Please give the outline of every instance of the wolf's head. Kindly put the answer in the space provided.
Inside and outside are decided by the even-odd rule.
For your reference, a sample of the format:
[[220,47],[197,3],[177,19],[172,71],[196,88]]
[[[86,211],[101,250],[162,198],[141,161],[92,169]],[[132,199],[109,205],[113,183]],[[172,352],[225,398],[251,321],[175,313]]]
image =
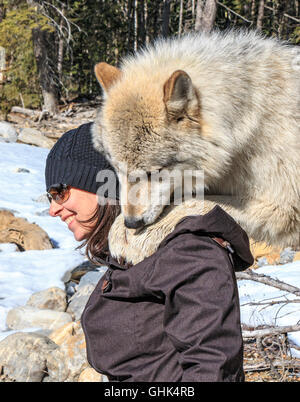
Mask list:
[[[165,71],[153,72],[149,77],[149,71],[128,72],[116,68],[105,63],[98,63],[95,68],[96,76],[104,91],[104,103],[94,127],[94,141],[97,149],[105,152],[108,158],[118,173],[121,187],[121,204],[126,226],[132,228],[136,228],[153,223],[161,213],[164,208],[170,201],[177,187],[186,185],[186,181],[196,180],[189,172],[199,168],[195,160],[201,161],[201,156],[198,149],[197,158],[193,156],[196,143],[200,141],[203,133],[204,137],[206,128],[201,118],[201,108],[199,95],[190,77],[185,71],[176,70],[172,73]],[[216,161],[207,161],[208,165]]]

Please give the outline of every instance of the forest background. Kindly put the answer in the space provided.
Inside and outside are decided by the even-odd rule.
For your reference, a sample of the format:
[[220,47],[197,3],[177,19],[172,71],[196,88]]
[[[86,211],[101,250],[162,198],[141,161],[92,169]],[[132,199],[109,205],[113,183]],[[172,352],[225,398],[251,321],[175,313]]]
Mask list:
[[94,75],[94,65],[103,60],[116,66],[122,57],[139,49],[159,37],[180,36],[189,31],[209,31],[215,28],[222,30],[233,27],[259,30],[266,36],[287,40],[297,46],[300,42],[300,0],[222,0],[73,0],[0,0],[0,60],[2,55],[2,68],[0,63],[0,111],[5,116],[13,106],[45,110],[52,116],[59,111],[60,105],[65,105],[77,98],[93,99],[101,93]]

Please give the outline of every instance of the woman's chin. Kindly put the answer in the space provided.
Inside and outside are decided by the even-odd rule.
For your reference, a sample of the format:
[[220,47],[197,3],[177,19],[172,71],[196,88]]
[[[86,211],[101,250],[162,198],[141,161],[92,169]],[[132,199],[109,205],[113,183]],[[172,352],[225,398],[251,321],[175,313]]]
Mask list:
[[76,241],[82,241],[86,239],[86,233],[83,233],[73,232],[74,237]]

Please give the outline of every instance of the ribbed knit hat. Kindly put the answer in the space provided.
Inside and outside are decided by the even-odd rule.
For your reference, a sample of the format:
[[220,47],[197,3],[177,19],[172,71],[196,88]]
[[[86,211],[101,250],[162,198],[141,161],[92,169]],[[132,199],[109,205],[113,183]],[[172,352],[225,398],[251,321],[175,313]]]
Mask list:
[[[60,139],[55,144],[49,153],[47,158],[45,172],[46,190],[52,185],[61,183],[96,194],[100,186],[106,182],[115,188],[109,188],[108,192],[106,191],[105,196],[116,195],[114,198],[119,198],[118,183],[117,176],[113,168],[106,159],[104,155],[95,150],[93,146],[91,127],[93,123],[89,123],[80,126],[76,129],[64,133]],[[114,173],[115,180],[109,181],[96,181],[97,174],[103,170],[108,170]]]

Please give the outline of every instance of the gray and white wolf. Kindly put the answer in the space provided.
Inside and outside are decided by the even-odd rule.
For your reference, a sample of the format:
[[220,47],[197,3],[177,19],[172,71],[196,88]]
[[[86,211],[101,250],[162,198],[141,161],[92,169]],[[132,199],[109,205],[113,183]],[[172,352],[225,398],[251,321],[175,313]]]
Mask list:
[[[104,103],[93,126],[94,143],[97,150],[104,151],[118,172],[121,185],[122,211],[126,227],[140,227],[150,225],[159,220],[165,206],[147,201],[150,187],[146,180],[138,195],[139,201],[137,205],[123,202],[130,186],[127,173],[143,170],[148,173],[173,169],[188,170],[204,170],[205,190],[205,211],[218,204],[231,214],[254,240],[282,246],[299,246],[300,218],[300,111],[300,73],[295,60],[297,53],[294,47],[276,40],[262,37],[254,32],[230,31],[225,33],[215,32],[208,34],[189,34],[181,38],[158,40],[152,45],[132,56],[125,57],[119,69],[102,62],[96,65],[95,74],[105,93]],[[128,166],[126,175],[121,169],[124,165]]]

